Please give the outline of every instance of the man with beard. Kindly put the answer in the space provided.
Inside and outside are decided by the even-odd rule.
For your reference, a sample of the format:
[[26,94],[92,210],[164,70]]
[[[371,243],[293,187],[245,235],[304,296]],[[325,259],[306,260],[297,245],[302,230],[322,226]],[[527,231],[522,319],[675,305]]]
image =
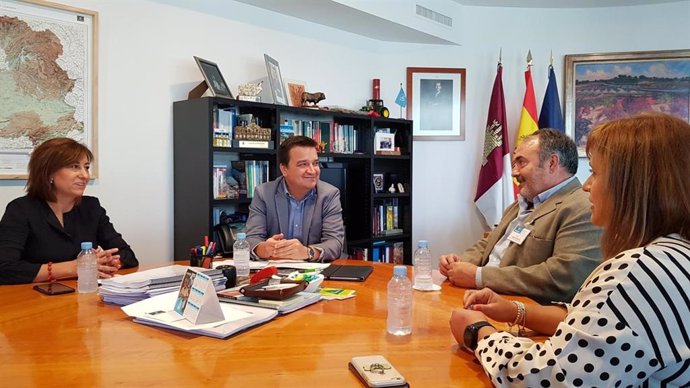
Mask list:
[[453,285],[466,288],[490,288],[498,293],[524,295],[542,302],[569,302],[585,279],[602,259],[599,245],[601,230],[590,223],[591,205],[576,175],[578,164],[577,150],[573,141],[564,134],[552,129],[541,129],[524,139],[513,153],[512,174],[519,184],[519,195],[517,200],[507,208],[499,224],[491,233],[461,255],[452,254],[442,255],[439,264],[440,272],[448,278]]

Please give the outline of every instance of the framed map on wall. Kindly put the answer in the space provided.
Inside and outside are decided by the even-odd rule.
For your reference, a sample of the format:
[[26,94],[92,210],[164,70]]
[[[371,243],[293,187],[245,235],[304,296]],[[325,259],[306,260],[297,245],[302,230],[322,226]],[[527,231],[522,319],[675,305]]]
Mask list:
[[[70,137],[86,145],[97,159],[97,44],[98,16],[96,12],[44,1],[33,0],[29,1],[0,1],[0,179],[26,179],[27,167],[32,150],[44,141],[56,137]],[[97,178],[97,164],[94,159],[91,177]]]

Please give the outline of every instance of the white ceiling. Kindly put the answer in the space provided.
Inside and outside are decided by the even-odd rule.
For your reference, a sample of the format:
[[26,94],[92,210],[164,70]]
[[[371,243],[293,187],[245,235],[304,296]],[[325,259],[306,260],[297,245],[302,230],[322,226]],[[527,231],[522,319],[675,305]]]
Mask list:
[[534,8],[584,8],[607,7],[632,6],[639,5],[678,2],[680,0],[452,0],[460,4],[470,6],[503,7]]

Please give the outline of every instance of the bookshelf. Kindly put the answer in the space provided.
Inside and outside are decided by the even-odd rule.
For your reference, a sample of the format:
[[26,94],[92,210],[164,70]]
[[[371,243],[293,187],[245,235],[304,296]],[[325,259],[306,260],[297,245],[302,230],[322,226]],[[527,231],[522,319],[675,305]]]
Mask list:
[[[375,118],[359,114],[276,105],[214,97],[195,99],[175,102],[173,106],[174,156],[174,253],[176,258],[187,257],[191,247],[199,244],[204,235],[213,236],[213,227],[218,221],[220,211],[230,214],[248,213],[248,207],[251,201],[251,187],[237,192],[219,187],[218,177],[232,175],[228,182],[239,182],[243,176],[232,170],[243,163],[248,166],[260,166],[254,176],[256,182],[275,179],[279,173],[277,151],[281,137],[292,129],[292,133],[309,135],[320,140],[324,146],[319,155],[322,166],[321,179],[340,187],[346,233],[346,253],[361,258],[365,252],[369,261],[378,256],[380,262],[402,256],[406,265],[412,262],[413,243],[411,239],[412,223],[412,121],[397,119]],[[260,126],[270,129],[270,148],[240,148],[234,138],[223,139],[223,130],[218,130],[226,120],[230,120],[230,125],[242,115],[249,115],[255,118]],[[376,154],[374,141],[375,132],[387,130],[391,133],[400,155]],[[372,180],[375,173],[383,177],[385,189],[376,191]],[[231,112],[231,117],[218,118],[218,111]],[[392,183],[397,188],[393,194],[387,191]]]

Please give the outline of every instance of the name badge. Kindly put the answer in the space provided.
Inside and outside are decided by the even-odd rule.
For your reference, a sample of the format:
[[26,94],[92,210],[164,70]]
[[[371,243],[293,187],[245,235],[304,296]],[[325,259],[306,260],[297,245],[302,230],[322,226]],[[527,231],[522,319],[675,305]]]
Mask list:
[[508,240],[517,244],[520,245],[525,241],[526,237],[530,234],[531,230],[528,229],[521,225],[517,225],[513,230],[508,237]]

